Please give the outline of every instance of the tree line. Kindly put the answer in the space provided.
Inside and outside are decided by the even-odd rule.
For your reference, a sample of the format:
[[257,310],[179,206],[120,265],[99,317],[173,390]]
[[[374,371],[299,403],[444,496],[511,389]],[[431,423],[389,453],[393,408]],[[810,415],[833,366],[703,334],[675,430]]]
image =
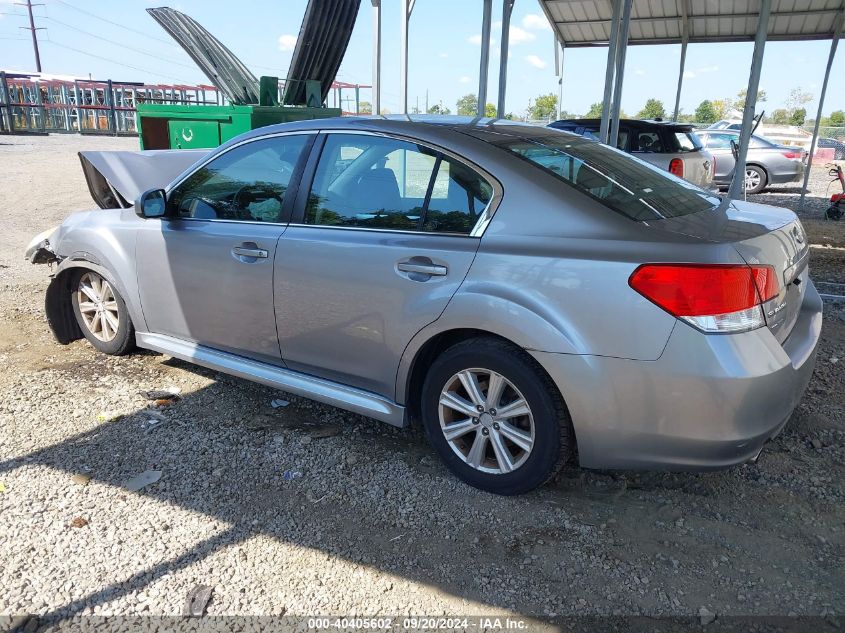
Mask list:
[[[704,100],[690,113],[679,112],[677,121],[704,124],[711,124],[744,110],[747,93],[745,89],[738,92],[735,98]],[[558,118],[600,118],[602,114],[602,102],[592,104],[587,112],[582,115],[558,110],[558,97],[553,93],[539,95],[530,101],[523,117],[508,113],[504,119],[551,120]],[[765,113],[763,123],[801,126],[815,121],[807,118],[806,105],[814,99],[812,94],[799,87],[791,89],[783,107]],[[670,119],[672,114],[659,99],[649,98],[641,109],[633,115],[638,119]],[[470,92],[456,101],[456,114],[466,116],[476,116],[478,101],[476,94]],[[824,127],[845,127],[845,110],[836,110],[821,120],[820,125]],[[446,115],[452,114],[452,110],[441,101],[429,107],[426,113]],[[491,103],[485,103],[485,117],[497,117],[496,107]],[[757,104],[764,104],[768,98],[765,89],[757,92]],[[361,114],[370,114],[372,110],[369,102],[360,102]],[[620,118],[629,118],[623,109],[620,113]],[[417,108],[413,108],[411,113],[418,114],[422,112]],[[390,114],[384,108],[381,114]],[[757,111],[765,109],[758,105]]]

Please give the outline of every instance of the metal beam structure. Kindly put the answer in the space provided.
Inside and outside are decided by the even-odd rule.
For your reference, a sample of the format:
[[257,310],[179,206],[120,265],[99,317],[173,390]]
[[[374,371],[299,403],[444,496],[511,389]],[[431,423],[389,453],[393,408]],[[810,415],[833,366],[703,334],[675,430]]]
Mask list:
[[685,68],[685,64],[687,48],[689,41],[689,25],[688,12],[687,8],[689,0],[681,0],[682,24],[682,32],[681,53],[676,97],[672,120],[677,121],[679,113],[680,101]]
[[562,111],[563,83],[563,72],[565,47],[563,43],[559,41],[558,36],[554,33],[555,65],[555,73],[558,78],[559,89],[558,100],[557,117],[558,119],[563,118]]
[[629,34],[632,5],[633,0],[623,0],[624,7],[619,28],[619,40],[617,46],[616,78],[615,82],[613,102],[611,113],[611,127],[608,142],[612,147],[616,147],[620,123],[621,103],[622,90],[624,78],[624,71]]
[[613,7],[613,13],[610,30],[609,42],[606,68],[605,81],[599,137],[602,142],[607,143],[609,131],[610,108],[613,96],[613,88],[616,66],[616,52],[618,43],[619,29],[622,10],[622,4],[623,0],[614,0]]
[[737,199],[745,195],[745,178],[747,153],[751,135],[763,58],[771,9],[772,0],[760,0],[760,11],[758,20],[751,66],[739,142],[738,154],[730,187],[727,196],[732,199]]
[[497,117],[502,119],[506,115],[505,108],[509,40],[510,23],[515,0],[503,0],[500,59],[498,89],[497,112]]
[[373,32],[372,41],[373,45],[372,74],[372,99],[371,107],[373,115],[379,115],[381,111],[380,103],[381,73],[381,0],[371,0],[373,11]]
[[401,26],[400,61],[400,81],[402,97],[403,114],[408,114],[408,37],[409,23],[413,10],[415,4],[415,0],[401,0],[402,5]]
[[485,113],[486,105],[488,81],[489,55],[490,44],[491,26],[492,0],[483,0],[483,8],[480,63],[479,78],[479,86],[477,100],[477,116],[483,117]]
[[845,21],[845,13],[841,13],[838,18],[838,23],[835,32],[831,41],[831,45],[823,82],[819,99],[817,114],[815,119],[810,151],[807,164],[805,170],[799,205],[799,210],[803,210],[806,192],[811,171],[814,154],[816,150],[819,132],[819,128],[830,74],[837,49],[839,40],[842,36],[843,24]]

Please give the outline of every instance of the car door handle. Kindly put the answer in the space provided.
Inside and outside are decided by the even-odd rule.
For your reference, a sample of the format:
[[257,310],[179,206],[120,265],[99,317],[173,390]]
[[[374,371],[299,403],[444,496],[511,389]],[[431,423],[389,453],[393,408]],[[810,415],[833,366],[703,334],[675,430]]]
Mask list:
[[261,258],[267,258],[269,254],[267,250],[258,248],[245,247],[241,246],[237,246],[232,249],[233,254],[238,257]]
[[397,269],[402,272],[413,273],[436,276],[445,276],[448,271],[447,267],[431,263],[426,263],[410,261],[404,261],[397,264]]

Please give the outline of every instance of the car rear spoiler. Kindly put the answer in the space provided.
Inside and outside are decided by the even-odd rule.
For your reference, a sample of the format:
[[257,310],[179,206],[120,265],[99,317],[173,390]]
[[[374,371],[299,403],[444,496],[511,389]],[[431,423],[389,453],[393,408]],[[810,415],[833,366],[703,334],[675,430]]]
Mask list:
[[86,151],[78,152],[90,193],[99,207],[105,209],[129,208],[140,194],[147,190],[155,188],[164,188],[190,167],[208,154],[212,150],[149,150],[145,151]]

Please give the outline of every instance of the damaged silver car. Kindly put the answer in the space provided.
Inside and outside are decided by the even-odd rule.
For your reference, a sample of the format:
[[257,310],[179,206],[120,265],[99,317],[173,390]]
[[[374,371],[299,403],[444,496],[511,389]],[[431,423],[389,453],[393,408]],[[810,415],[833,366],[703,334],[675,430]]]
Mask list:
[[103,209],[73,214],[58,228],[36,238],[26,253],[31,262],[58,264],[45,298],[47,319],[60,344],[84,337],[104,353],[124,354],[137,345],[401,426],[419,419],[435,451],[458,477],[479,488],[502,494],[524,493],[548,480],[567,460],[597,468],[718,469],[756,458],[766,442],[786,425],[812,374],[821,325],[821,301],[808,274],[809,248],[802,224],[790,210],[725,199],[616,150],[566,132],[491,120],[404,119],[331,119],[264,127],[207,152],[85,153],[82,158],[91,193]]

